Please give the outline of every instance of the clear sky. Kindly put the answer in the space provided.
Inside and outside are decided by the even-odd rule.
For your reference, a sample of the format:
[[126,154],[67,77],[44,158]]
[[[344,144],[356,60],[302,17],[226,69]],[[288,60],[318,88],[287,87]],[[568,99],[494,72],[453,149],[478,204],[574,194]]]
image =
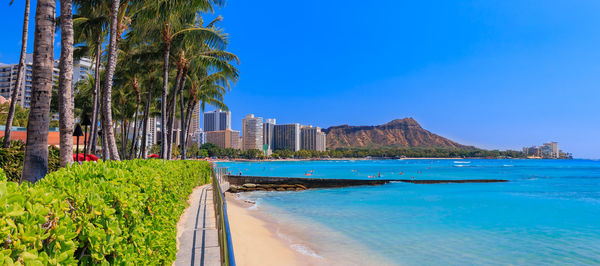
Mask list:
[[[296,122],[324,127],[341,124],[362,125],[382,124],[396,118],[413,117],[426,129],[461,143],[485,148],[516,149],[549,141],[558,141],[560,148],[573,153],[576,157],[600,158],[600,5],[600,1],[591,0],[565,1],[492,0],[470,1],[425,0],[421,1],[373,1],[341,0],[319,1],[229,0],[226,7],[218,11],[224,18],[223,27],[231,36],[229,49],[241,58],[241,79],[225,99],[233,114],[233,129],[240,129],[243,116],[250,113],[267,118],[276,118],[280,124]],[[6,0],[0,12],[3,27],[0,45],[0,62],[17,62],[19,54],[23,0],[16,0],[15,6],[9,7]]]

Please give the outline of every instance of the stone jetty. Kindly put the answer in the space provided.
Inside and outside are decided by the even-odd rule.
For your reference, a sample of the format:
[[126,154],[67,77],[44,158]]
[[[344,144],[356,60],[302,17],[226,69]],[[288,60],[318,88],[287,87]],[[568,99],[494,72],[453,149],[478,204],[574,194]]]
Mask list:
[[230,185],[229,192],[233,193],[251,191],[298,191],[316,188],[336,188],[356,186],[362,186],[383,185],[392,182],[401,182],[417,184],[436,184],[459,183],[487,183],[506,182],[509,180],[493,179],[474,179],[452,180],[424,180],[402,179],[336,179],[314,178],[269,177],[263,176],[240,176],[228,175],[226,178]]

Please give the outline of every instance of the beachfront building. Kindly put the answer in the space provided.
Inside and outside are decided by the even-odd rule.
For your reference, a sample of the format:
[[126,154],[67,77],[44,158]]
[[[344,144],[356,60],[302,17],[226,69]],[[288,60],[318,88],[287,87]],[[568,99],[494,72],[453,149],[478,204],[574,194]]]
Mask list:
[[[4,64],[0,63],[0,96],[1,96],[7,99],[11,99],[12,91],[14,90],[17,78],[18,64]],[[32,76],[33,54],[29,54],[26,54],[25,63],[25,70],[23,82],[19,87],[19,91],[17,95],[17,104],[18,104],[25,108],[30,108],[30,101],[32,85]],[[87,58],[82,58],[78,60],[74,60],[73,65],[73,81],[72,86],[74,87],[77,82],[83,79],[87,79],[88,74],[93,74],[93,64],[91,60]],[[59,67],[59,60],[54,60],[53,77],[53,81],[56,86],[58,82],[59,72],[58,65]]]
[[213,111],[204,113],[204,132],[231,130],[231,111],[226,111],[217,110]]
[[240,149],[240,132],[229,129],[225,130],[213,131],[205,131],[206,137],[206,143],[212,143],[218,146],[223,149],[229,148]]
[[252,114],[248,114],[242,121],[242,150],[250,150],[254,149],[258,150],[262,150],[263,142],[263,117],[256,117]]
[[550,142],[548,143],[544,143],[542,147],[542,153],[545,157],[552,158],[559,158],[560,154],[559,155],[558,143],[556,142]]
[[523,153],[528,157],[532,158],[536,158],[557,159],[572,158],[571,154],[563,151],[558,148],[558,142],[548,142],[550,143],[545,143],[541,146],[523,147]]
[[296,123],[294,124],[274,125],[273,130],[273,150],[284,150],[299,151],[301,147],[300,142],[300,134],[301,136],[300,124]]
[[325,133],[320,130],[322,129],[318,127],[306,126],[301,126],[301,149],[306,150],[325,151],[326,147],[325,146]]
[[266,156],[272,155],[274,136],[273,138],[274,132],[274,127],[276,124],[276,119],[270,118],[272,119],[265,119],[265,121],[263,124],[263,152],[264,150]]
[[529,157],[542,157],[542,155],[540,147],[534,146],[530,147],[524,147],[523,149],[523,153]]

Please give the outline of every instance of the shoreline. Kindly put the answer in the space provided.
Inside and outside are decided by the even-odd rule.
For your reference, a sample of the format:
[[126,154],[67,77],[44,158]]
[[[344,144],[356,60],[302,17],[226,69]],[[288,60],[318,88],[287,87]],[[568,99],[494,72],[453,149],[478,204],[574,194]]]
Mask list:
[[262,216],[257,212],[247,209],[253,205],[245,201],[230,193],[226,193],[227,209],[230,226],[233,242],[236,264],[248,266],[273,265],[331,265],[323,258],[317,257],[301,253],[292,247],[293,242],[288,239],[283,239],[280,230],[279,225]]
[[286,162],[309,161],[357,161],[380,160],[458,160],[481,159],[487,159],[485,158],[446,158],[424,157],[417,157],[415,158],[308,158],[302,159],[298,158],[276,159],[245,159],[241,158],[231,159],[209,159],[206,161],[213,162]]
[[[258,205],[252,201],[247,201],[238,193],[226,193],[230,226],[233,240],[236,263],[240,265],[325,265],[329,266],[362,265],[397,265],[379,254],[374,250],[369,249],[362,241],[349,238],[341,233],[318,224],[305,224],[300,226],[289,220],[290,218],[296,221],[296,217],[288,216],[282,221],[270,216],[261,208],[262,204]],[[270,193],[286,193],[284,192],[266,192]],[[325,244],[322,239],[328,239]],[[355,251],[349,254],[347,250]]]

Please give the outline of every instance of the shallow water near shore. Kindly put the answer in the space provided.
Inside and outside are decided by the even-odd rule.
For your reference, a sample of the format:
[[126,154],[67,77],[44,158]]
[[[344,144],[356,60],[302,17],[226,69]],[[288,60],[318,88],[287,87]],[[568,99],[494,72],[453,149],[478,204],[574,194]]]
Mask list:
[[[220,163],[235,173],[241,171],[243,175],[303,177],[309,172],[313,178],[365,178],[379,176],[383,179],[508,179],[507,183],[421,185],[404,183],[394,183],[380,186],[309,190],[300,192],[261,192],[243,193],[243,197],[257,202],[259,210],[309,243],[312,252],[327,259],[343,258],[346,262],[358,265],[385,263],[415,265],[452,264],[517,264],[522,265],[555,264],[572,264],[581,265],[600,264],[600,162],[588,160],[393,160],[264,162]],[[377,258],[382,261],[368,263]],[[357,259],[367,256],[368,260]]]

